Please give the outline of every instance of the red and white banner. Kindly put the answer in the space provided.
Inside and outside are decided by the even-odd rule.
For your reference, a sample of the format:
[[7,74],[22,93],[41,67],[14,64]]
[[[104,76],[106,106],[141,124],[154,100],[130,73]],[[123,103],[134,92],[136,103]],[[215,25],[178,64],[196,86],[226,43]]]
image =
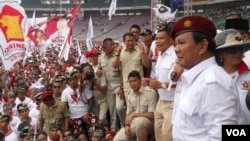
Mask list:
[[[41,56],[43,56],[45,52],[46,48],[46,45],[44,39],[44,33],[46,26],[47,21],[47,17],[39,18],[37,18],[33,16],[33,18],[32,19],[28,19],[29,24],[29,28],[28,35],[27,34],[28,40],[26,42],[26,49],[26,53],[30,54],[35,51],[39,52]],[[30,52],[31,51],[33,52]]]
[[80,4],[76,5],[73,9],[72,8],[69,12],[67,17],[69,18],[68,25],[69,29],[70,28],[68,32],[68,35],[65,37],[67,37],[65,43],[64,42],[64,47],[62,51],[60,52],[60,56],[63,56],[66,61],[68,60],[68,55],[70,51],[70,49],[72,42],[72,27],[74,22],[76,18],[76,16],[80,8]]
[[1,38],[0,47],[1,51],[0,52],[0,56],[2,60],[5,70],[10,70],[11,67],[17,62],[24,58],[25,46],[24,40],[25,40],[27,29],[27,17],[23,8],[16,2],[3,2],[1,3],[0,4],[0,40]]
[[[80,4],[79,4],[69,11],[71,12],[67,14],[69,15],[64,15],[56,16],[52,18],[47,22],[47,26],[45,30],[45,37],[44,35],[47,45],[47,47],[52,48],[59,51],[59,57],[65,56],[64,53],[69,53],[65,51],[65,47],[69,47],[71,43],[71,41],[67,39],[70,38],[72,38],[72,34],[71,36],[70,31],[72,27],[75,20],[76,16],[77,13],[80,8]],[[67,46],[66,44],[67,42]],[[68,37],[69,36],[71,37]]]

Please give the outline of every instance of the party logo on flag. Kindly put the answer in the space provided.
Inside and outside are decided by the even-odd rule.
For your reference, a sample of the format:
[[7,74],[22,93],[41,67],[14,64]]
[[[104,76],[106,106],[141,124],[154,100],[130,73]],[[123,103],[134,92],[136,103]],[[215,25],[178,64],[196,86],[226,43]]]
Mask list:
[[22,15],[18,10],[14,9],[11,7],[7,5],[5,6],[4,6],[0,15],[0,26],[4,34],[6,41],[8,42],[12,40],[17,40],[22,41],[24,40],[24,36],[21,25],[21,21],[22,21],[24,17]]
[[8,4],[4,3],[0,3],[0,40],[1,38],[0,47],[1,50],[0,55],[4,65],[5,69],[8,70],[18,61],[24,58],[25,46],[24,40],[25,36],[24,29],[25,28],[26,16],[24,11],[22,7],[21,8],[19,4],[14,3]]

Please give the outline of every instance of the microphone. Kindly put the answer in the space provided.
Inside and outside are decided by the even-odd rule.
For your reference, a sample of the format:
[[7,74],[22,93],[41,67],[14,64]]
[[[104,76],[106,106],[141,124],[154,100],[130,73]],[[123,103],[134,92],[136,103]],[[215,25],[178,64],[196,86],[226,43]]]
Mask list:
[[171,71],[171,80],[173,81],[177,75],[177,73],[173,71],[172,73]]
[[250,88],[247,93],[245,103],[246,101],[246,105],[249,111],[250,111]]

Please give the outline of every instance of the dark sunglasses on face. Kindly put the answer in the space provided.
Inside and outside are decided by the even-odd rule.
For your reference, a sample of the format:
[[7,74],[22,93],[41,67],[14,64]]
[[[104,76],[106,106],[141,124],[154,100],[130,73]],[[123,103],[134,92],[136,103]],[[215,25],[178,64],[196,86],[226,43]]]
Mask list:
[[235,47],[237,48],[227,48],[222,50],[222,51],[227,53],[230,54],[234,54],[238,52],[239,52],[243,53],[247,51],[247,49],[243,48],[238,47],[240,48]]

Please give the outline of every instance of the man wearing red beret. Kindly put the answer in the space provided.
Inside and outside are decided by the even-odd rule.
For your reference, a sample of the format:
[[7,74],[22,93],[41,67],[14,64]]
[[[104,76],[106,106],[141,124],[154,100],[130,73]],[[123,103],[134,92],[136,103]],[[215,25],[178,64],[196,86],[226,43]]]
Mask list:
[[214,55],[216,46],[215,45],[214,38],[216,34],[216,29],[213,23],[209,19],[199,16],[187,16],[177,21],[173,27],[171,33],[171,37],[176,41],[175,52],[179,63],[175,66],[180,66],[184,68],[184,71],[181,75],[175,71],[177,78],[180,77],[177,83],[175,94],[172,124],[173,122],[173,141],[177,140],[180,141],[221,141],[222,139],[222,125],[229,124],[238,124],[240,120],[240,104],[237,95],[237,91],[234,85],[234,82],[230,76],[216,63]]
[[41,98],[42,103],[40,104],[39,123],[39,131],[41,132],[43,131],[43,127],[45,126],[45,130],[48,135],[49,131],[49,128],[50,124],[56,121],[56,122],[60,123],[61,127],[60,129],[63,130],[68,130],[69,128],[69,112],[67,107],[64,102],[63,102],[56,100],[55,99],[53,96],[53,92],[51,91],[44,91]]

